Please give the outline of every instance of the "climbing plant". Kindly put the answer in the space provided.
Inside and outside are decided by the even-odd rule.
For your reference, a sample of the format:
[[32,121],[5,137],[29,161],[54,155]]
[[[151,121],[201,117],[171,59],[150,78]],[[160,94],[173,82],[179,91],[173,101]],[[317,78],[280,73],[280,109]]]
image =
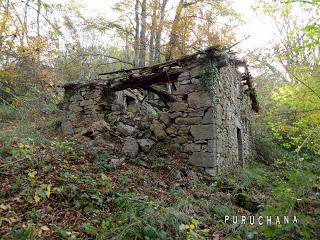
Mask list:
[[216,63],[213,61],[208,61],[207,63],[203,64],[202,74],[201,78],[201,82],[200,80],[202,87],[207,91],[212,101],[214,96],[215,82],[218,80],[219,76],[219,70]]

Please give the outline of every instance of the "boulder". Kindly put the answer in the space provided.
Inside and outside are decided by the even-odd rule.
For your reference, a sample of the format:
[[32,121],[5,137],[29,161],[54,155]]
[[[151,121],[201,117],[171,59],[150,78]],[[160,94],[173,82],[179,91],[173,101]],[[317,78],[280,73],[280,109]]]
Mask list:
[[175,101],[177,102],[173,102],[170,108],[171,111],[174,112],[181,112],[185,111],[188,107],[188,104],[184,102]]
[[201,117],[191,117],[183,118],[179,117],[175,119],[175,123],[179,125],[186,125],[199,124],[201,121]]
[[197,66],[193,68],[190,70],[190,76],[191,78],[195,78],[201,76],[202,74],[202,68],[201,66]]
[[180,144],[184,144],[188,142],[188,138],[185,136],[178,136],[174,138],[174,143]]
[[138,145],[139,143],[140,148],[144,153],[148,153],[152,148],[155,144],[155,142],[153,140],[149,139],[139,139],[138,141],[137,139]]
[[125,159],[123,158],[114,158],[110,160],[110,166],[111,168],[115,168],[120,167],[123,163]]
[[217,169],[215,168],[205,168],[205,173],[209,175],[210,176],[217,176],[218,172],[217,174]]
[[156,118],[158,117],[158,113],[157,112],[150,104],[145,101],[140,106],[141,115],[142,114],[143,114],[147,116],[147,117],[151,119]]
[[170,114],[170,118],[174,119],[183,115],[182,112],[174,112]]
[[213,123],[213,110],[214,109],[210,108],[205,112],[203,119],[202,118],[202,123],[205,124]]
[[169,114],[170,113],[165,112],[161,112],[159,115],[159,120],[167,126],[169,126],[171,124],[171,120]]
[[166,130],[166,133],[171,136],[172,135],[176,135],[177,133],[177,127],[176,129],[175,125],[173,125],[169,126]]
[[200,85],[200,79],[196,78],[192,78],[191,81],[191,83],[196,85]]
[[139,146],[136,139],[132,137],[127,137],[125,141],[122,149],[122,153],[123,153],[128,157],[136,157],[138,155],[139,151]]
[[214,167],[215,165],[215,161],[214,156],[212,153],[206,152],[193,152],[193,153],[189,158],[189,163],[195,166],[204,167]]
[[117,130],[122,134],[125,136],[132,136],[136,131],[137,130],[133,127],[129,125],[123,124],[121,121],[117,126]]
[[93,128],[98,131],[102,132],[106,127],[107,129],[108,123],[107,125],[106,121],[102,120],[100,120],[93,123]]
[[68,135],[72,135],[74,134],[74,130],[72,125],[70,121],[62,121],[61,125],[62,131],[64,134]]
[[191,126],[190,131],[195,140],[200,140],[213,139],[214,137],[215,133],[213,125],[209,124],[210,125],[195,125]]
[[181,151],[186,152],[200,152],[201,150],[201,144],[190,143],[188,144],[184,144],[182,147]]
[[182,82],[186,80],[189,80],[190,78],[190,72],[188,71],[184,71],[186,72],[183,72],[179,75],[177,80],[178,82]]
[[190,108],[199,108],[212,106],[212,103],[210,98],[208,94],[208,93],[201,91],[203,92],[193,92],[189,94],[188,95],[188,103]]
[[193,88],[192,90],[192,85],[190,84],[184,85],[178,84],[180,85],[176,85],[176,90],[175,88],[172,92],[173,95],[184,95],[190,93],[188,92],[192,92]]
[[154,134],[157,139],[162,140],[166,138],[167,136],[167,135],[164,129],[161,125],[155,125],[153,129]]
[[187,112],[187,116],[190,117],[202,117],[204,114],[204,110],[202,109],[198,109],[200,110],[192,110]]
[[184,135],[189,133],[190,129],[190,126],[188,125],[176,125],[178,130],[178,134],[180,135]]

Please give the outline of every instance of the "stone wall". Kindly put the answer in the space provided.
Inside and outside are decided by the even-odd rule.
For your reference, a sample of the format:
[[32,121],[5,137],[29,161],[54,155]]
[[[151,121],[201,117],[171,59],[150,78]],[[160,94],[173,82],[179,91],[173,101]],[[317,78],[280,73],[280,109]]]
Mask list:
[[246,91],[245,87],[241,82],[241,76],[232,66],[221,68],[220,71],[220,77],[216,87],[217,89],[215,99],[215,122],[217,130],[216,148],[217,166],[216,172],[226,172],[238,165],[243,165],[251,156],[253,152],[252,140],[250,134],[252,117],[251,100],[245,92]]
[[68,135],[73,135],[79,140],[84,140],[87,138],[93,138],[97,135],[104,130],[105,124],[103,121],[105,113],[112,111],[111,107],[115,97],[115,93],[108,93],[103,90],[103,86],[97,85],[87,85],[78,88],[70,89],[65,89],[64,106],[64,113],[62,121],[62,132]]
[[[143,154],[148,152],[156,142],[167,143],[181,154],[192,165],[204,168],[208,174],[214,175],[227,172],[236,166],[244,164],[252,153],[251,124],[252,111],[251,106],[251,101],[241,80],[241,75],[237,71],[235,67],[231,65],[217,69],[212,62],[196,60],[183,67],[183,72],[170,87],[176,99],[169,107],[161,110],[152,107],[145,102],[139,106],[142,97],[136,89],[128,95],[127,90],[116,93],[106,92],[104,85],[91,85],[85,84],[66,89],[65,104],[65,114],[62,126],[64,133],[74,135],[80,140],[110,137],[110,134],[122,137],[123,153],[135,158],[139,151]],[[126,106],[125,96],[130,97],[130,103]]]

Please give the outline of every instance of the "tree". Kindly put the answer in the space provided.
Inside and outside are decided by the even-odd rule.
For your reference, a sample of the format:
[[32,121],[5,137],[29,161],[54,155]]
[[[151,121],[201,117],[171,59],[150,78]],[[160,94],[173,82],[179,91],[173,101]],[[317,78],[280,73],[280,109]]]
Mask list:
[[155,47],[154,43],[155,39],[155,35],[157,22],[157,9],[158,1],[155,1],[151,3],[152,12],[151,21],[150,33],[149,48],[149,63],[151,66],[154,62],[155,58]]
[[139,61],[139,65],[140,67],[144,67],[145,66],[146,56],[146,20],[147,16],[146,9],[146,0],[142,0],[141,15],[141,22],[140,39],[140,44]]
[[[10,101],[14,99],[17,100],[17,95],[23,95],[30,92],[40,94],[39,89],[47,90],[51,89],[54,79],[52,70],[51,72],[52,62],[54,57],[53,53],[56,49],[54,45],[54,41],[51,34],[57,30],[54,23],[54,18],[50,18],[45,12],[41,12],[40,9],[44,9],[47,11],[52,11],[51,6],[42,1],[35,2],[31,1],[14,1],[6,0],[3,5],[0,5],[0,14],[1,18],[0,25],[0,79],[1,85],[10,86]],[[40,31],[41,26],[48,25],[41,33]]]
[[160,6],[160,11],[159,16],[158,23],[156,27],[155,45],[155,50],[154,61],[155,63],[159,63],[160,62],[161,48],[161,39],[163,27],[164,23],[165,11],[168,1],[169,0],[163,0]]
[[[128,58],[133,59],[134,65],[139,66],[156,63],[178,57],[182,55],[187,54],[204,47],[215,44],[228,45],[234,41],[233,35],[233,30],[239,21],[239,15],[231,7],[230,1],[212,1],[196,0],[192,1],[180,0],[173,0],[170,2],[176,6],[172,9],[166,9],[170,0],[145,0],[132,2],[127,0],[121,0],[114,5],[114,9],[119,15],[118,21],[113,22],[113,26],[118,29],[126,29],[128,38],[135,55]],[[175,13],[172,19],[172,12]],[[147,42],[147,35],[149,40]]]
[[[319,4],[315,3],[314,8],[309,8],[309,3],[300,3],[292,1],[288,2],[272,3],[262,1],[262,9],[267,16],[272,16],[279,32],[280,38],[266,54],[262,54],[254,57],[260,65],[261,74],[258,79],[263,82],[258,90],[261,94],[266,85],[266,72],[273,80],[273,86],[269,91],[262,100],[266,103],[265,111],[261,113],[265,116],[265,121],[273,133],[274,138],[285,148],[295,151],[298,159],[300,159],[302,150],[311,152],[319,155],[320,139],[318,134],[320,122],[320,92],[319,73],[320,73],[318,52],[319,46],[318,40],[313,41],[306,30],[311,26],[311,30],[317,21],[320,8]],[[297,14],[297,9],[303,12],[303,18]],[[316,30],[312,30],[315,34]]]
[[135,66],[139,66],[139,58],[140,40],[139,35],[140,29],[139,12],[139,4],[140,6],[139,0],[136,0],[135,5],[135,29],[134,46],[134,64]]

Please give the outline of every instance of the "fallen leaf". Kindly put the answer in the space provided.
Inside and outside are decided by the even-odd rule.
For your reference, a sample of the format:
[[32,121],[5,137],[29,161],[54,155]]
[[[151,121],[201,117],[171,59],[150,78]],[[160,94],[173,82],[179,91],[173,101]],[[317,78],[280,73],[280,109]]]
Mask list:
[[6,210],[10,210],[11,208],[12,207],[8,204],[9,205],[1,204],[0,205],[0,209],[2,209],[6,211]]
[[50,231],[50,228],[47,226],[45,225],[41,227],[41,230],[46,231]]
[[41,198],[37,195],[34,196],[35,203],[39,203],[41,200]]

